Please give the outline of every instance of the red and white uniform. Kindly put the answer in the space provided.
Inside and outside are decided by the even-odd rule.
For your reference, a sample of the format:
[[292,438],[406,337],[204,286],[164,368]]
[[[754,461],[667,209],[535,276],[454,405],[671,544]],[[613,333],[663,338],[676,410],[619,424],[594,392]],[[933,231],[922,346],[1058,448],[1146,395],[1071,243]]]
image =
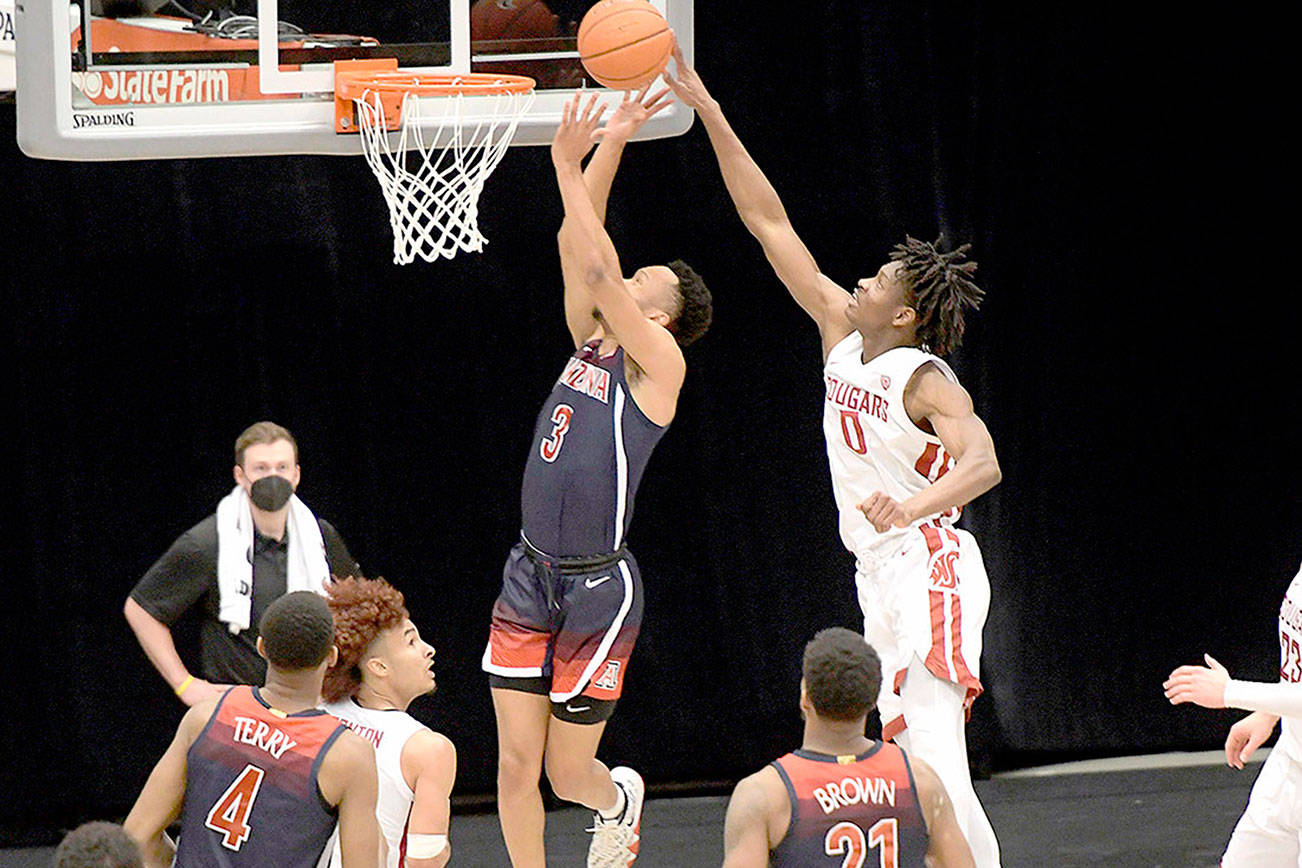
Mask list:
[[[401,758],[403,749],[410,738],[426,727],[405,711],[368,709],[349,698],[323,705],[324,709],[374,746],[378,780],[376,811],[377,822],[388,846],[387,868],[401,868],[405,863],[407,825],[414,796],[402,773]],[[342,859],[336,834],[330,864],[331,868],[339,868]]]
[[1281,734],[1253,786],[1248,806],[1235,828],[1221,863],[1226,868],[1271,868],[1275,866],[1302,865],[1302,572],[1301,568],[1288,587],[1279,612],[1278,623],[1280,647],[1280,682],[1272,684],[1232,681],[1226,686],[1225,699],[1227,706],[1280,715]]
[[897,692],[913,654],[918,656],[935,676],[964,686],[967,705],[980,693],[979,670],[982,631],[989,604],[989,584],[975,539],[953,526],[960,509],[920,519],[908,527],[877,533],[857,506],[878,490],[902,503],[947,473],[954,462],[938,437],[917,427],[904,409],[904,391],[912,375],[925,364],[932,363],[950,380],[958,380],[944,360],[916,348],[899,346],[863,363],[861,336],[856,330],[832,349],[825,366],[824,430],[843,543],[857,557],[856,578],[861,606],[867,617],[865,633],[882,658],[884,675]]
[[918,427],[905,410],[904,391],[914,374],[929,362],[954,383],[958,380],[948,365],[936,356],[913,347],[897,347],[864,362],[862,337],[856,330],[832,348],[825,364],[824,432],[843,542],[856,557],[856,585],[867,639],[881,657],[884,682],[879,704],[884,734],[933,766],[945,785],[980,868],[998,865],[998,845],[969,778],[963,726],[967,709],[983,689],[978,676],[983,630],[991,593],[980,551],[972,534],[954,527],[959,508],[919,519],[910,526],[878,533],[857,506],[878,490],[900,503],[927,488],[951,469],[955,462],[938,437]]

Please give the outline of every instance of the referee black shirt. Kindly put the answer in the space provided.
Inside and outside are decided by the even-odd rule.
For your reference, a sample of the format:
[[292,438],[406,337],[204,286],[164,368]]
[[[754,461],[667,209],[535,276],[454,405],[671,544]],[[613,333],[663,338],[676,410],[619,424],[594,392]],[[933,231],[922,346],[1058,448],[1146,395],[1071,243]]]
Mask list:
[[[256,652],[259,619],[271,603],[286,593],[289,528],[279,542],[254,530],[252,603],[249,628],[235,635],[219,618],[220,602],[217,574],[218,541],[215,513],[184,533],[147,572],[132,591],[130,597],[155,619],[171,628],[197,601],[202,604],[200,631],[200,667],[203,679],[213,683],[262,685],[265,681],[266,663]],[[330,572],[336,576],[361,575],[361,571],[334,526],[318,518]]]

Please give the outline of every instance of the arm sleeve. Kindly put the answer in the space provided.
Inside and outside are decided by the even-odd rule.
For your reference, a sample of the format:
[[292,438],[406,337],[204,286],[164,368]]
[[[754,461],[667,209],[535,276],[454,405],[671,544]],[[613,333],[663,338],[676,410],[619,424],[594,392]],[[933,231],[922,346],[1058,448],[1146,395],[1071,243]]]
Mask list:
[[162,623],[171,626],[192,606],[200,599],[215,579],[217,554],[216,550],[215,517],[211,517],[213,525],[210,533],[205,533],[205,523],[196,526],[178,538],[159,560],[154,563],[133,589],[130,596],[149,614]]
[[1302,718],[1302,683],[1277,682],[1271,683],[1231,680],[1225,686],[1225,704],[1230,707],[1251,711],[1260,711],[1284,717]]
[[318,519],[325,547],[327,561],[332,575],[343,577],[364,575],[359,563],[352,556],[338,532],[331,524],[323,519]]

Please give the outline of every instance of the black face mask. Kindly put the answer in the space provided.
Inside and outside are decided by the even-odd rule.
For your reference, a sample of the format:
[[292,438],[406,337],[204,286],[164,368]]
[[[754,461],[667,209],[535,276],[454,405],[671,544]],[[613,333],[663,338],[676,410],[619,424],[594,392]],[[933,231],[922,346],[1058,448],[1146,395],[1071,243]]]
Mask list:
[[250,499],[259,509],[270,512],[278,511],[286,505],[294,492],[292,484],[282,476],[270,475],[259,479],[252,484],[250,492]]

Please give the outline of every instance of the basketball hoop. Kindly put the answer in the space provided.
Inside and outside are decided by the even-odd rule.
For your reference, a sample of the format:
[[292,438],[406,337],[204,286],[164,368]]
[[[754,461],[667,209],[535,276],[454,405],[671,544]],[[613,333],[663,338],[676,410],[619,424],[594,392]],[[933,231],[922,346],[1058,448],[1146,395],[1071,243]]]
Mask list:
[[359,132],[363,151],[388,204],[394,239],[394,263],[407,264],[419,256],[428,262],[454,257],[458,251],[480,252],[487,240],[478,229],[478,201],[486,180],[504,156],[519,122],[533,101],[535,81],[525,76],[481,73],[429,74],[398,71],[396,59],[336,62],[336,133]]

